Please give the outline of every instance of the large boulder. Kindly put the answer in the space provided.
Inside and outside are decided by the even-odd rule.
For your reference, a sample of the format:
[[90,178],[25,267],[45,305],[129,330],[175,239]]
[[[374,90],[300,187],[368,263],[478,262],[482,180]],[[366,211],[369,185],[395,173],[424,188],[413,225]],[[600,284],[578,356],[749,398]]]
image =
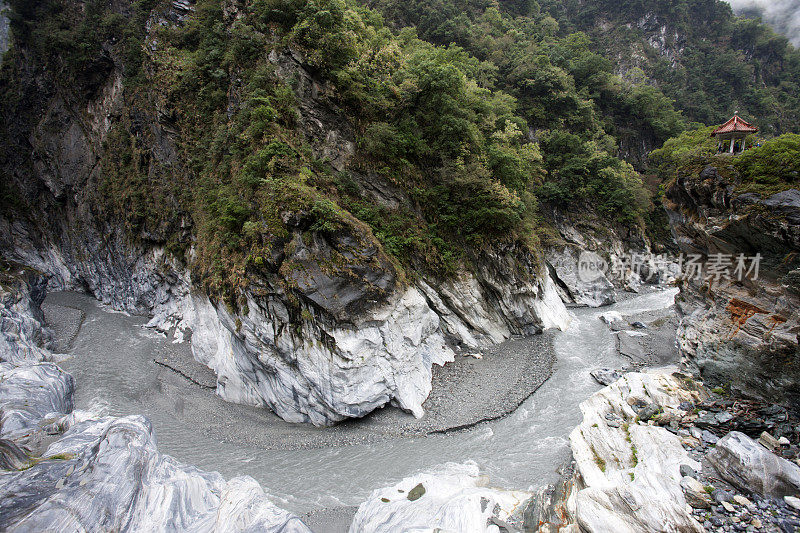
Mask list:
[[521,522],[522,503],[532,497],[531,493],[520,491],[507,491],[486,487],[486,480],[480,477],[477,465],[473,461],[462,464],[448,463],[440,467],[405,478],[395,485],[375,490],[370,495],[368,499],[360,505],[351,525],[350,533],[370,533],[378,531],[451,531],[477,533],[496,531],[498,525]]
[[743,433],[734,431],[726,435],[718,441],[715,448],[706,457],[723,478],[745,491],[776,497],[796,495],[800,493],[800,467],[774,454]]

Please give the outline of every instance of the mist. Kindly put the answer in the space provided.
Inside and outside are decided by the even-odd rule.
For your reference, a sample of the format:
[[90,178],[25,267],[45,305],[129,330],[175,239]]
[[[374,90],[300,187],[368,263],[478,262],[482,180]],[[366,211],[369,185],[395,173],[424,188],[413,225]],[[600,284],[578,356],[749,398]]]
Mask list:
[[800,0],[727,0],[737,14],[746,15],[759,14],[763,21],[771,26],[778,32],[786,36],[795,47],[800,47]]

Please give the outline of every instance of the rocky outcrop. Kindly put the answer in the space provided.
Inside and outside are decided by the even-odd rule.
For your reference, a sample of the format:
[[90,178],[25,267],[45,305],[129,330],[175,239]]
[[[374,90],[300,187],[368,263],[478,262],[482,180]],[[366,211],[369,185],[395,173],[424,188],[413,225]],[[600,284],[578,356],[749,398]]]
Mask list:
[[576,464],[577,488],[573,512],[576,521],[582,530],[590,532],[691,531],[704,531],[702,526],[690,514],[681,484],[681,464],[696,470],[701,466],[684,451],[679,438],[662,427],[649,425],[644,421],[657,411],[682,416],[678,407],[682,401],[696,402],[701,393],[685,375],[661,372],[629,373],[611,385],[603,389],[581,404],[583,420],[570,435],[570,443]]
[[500,527],[508,531],[522,529],[524,503],[531,498],[532,494],[524,491],[507,491],[488,487],[486,479],[481,477],[477,466],[473,461],[462,464],[449,463],[430,471],[414,475],[404,479],[395,485],[373,491],[365,502],[360,505],[350,528],[350,533],[369,533],[377,531],[407,531],[426,530],[472,532],[476,533],[498,531]]
[[42,327],[43,317],[40,306],[46,294],[47,279],[37,271],[15,264],[0,261],[0,362],[7,362],[18,364],[25,362],[30,363],[45,360],[49,357],[49,352],[43,348],[49,340],[49,332]]
[[244,476],[226,482],[219,474],[203,472],[158,453],[150,424],[144,417],[128,416],[120,418],[109,417],[81,422],[72,427],[27,468],[21,471],[0,473],[0,528],[10,531],[61,530],[155,531],[160,530],[306,532],[311,532],[298,518],[270,503],[260,486],[251,478]]
[[[89,412],[73,412],[74,379],[53,363],[18,360],[0,363],[0,475],[0,528],[4,531],[63,531],[67,530],[160,531],[164,530],[310,532],[299,518],[273,505],[257,482],[246,476],[225,481],[218,473],[203,472],[159,453],[149,420],[140,416],[98,418]],[[6,306],[11,304],[22,323],[41,328],[40,298],[31,296],[30,282],[11,283],[7,271],[3,287],[15,286],[17,291],[8,291],[1,303],[3,316],[10,311]],[[0,347],[0,355],[7,359],[34,345],[45,360],[49,352],[29,336],[18,336],[7,341],[23,346]]]
[[545,255],[549,271],[564,302],[578,306],[598,307],[615,303],[617,289],[637,293],[644,283],[665,283],[671,280],[674,267],[668,254],[656,255],[650,241],[641,228],[635,225],[624,226],[600,219],[591,206],[585,206],[579,216],[553,208],[546,217],[559,237],[545,246]]
[[71,375],[63,371],[54,363],[39,363],[16,366],[9,363],[0,363],[0,437],[25,443],[36,437],[36,433],[43,431],[45,426],[53,423],[73,410],[72,398],[75,384]]
[[734,485],[743,490],[763,495],[775,497],[792,496],[800,494],[800,467],[787,460],[777,456],[744,434],[734,431],[726,435],[716,443],[715,448],[708,455],[708,459],[721,476]]
[[[800,204],[797,191],[790,190],[764,197],[754,193],[736,194],[737,174],[730,166],[708,166],[697,174],[680,175],[668,191],[665,203],[676,240],[684,253],[686,263],[705,264],[706,268],[699,276],[685,264],[680,295],[675,299],[682,318],[678,333],[678,344],[687,364],[698,371],[709,384],[730,386],[748,395],[800,406],[800,352],[798,344],[800,294],[795,281],[800,271],[796,253],[800,246]],[[728,276],[709,275],[709,266],[714,264],[719,272],[728,271]],[[751,268],[757,253],[759,258],[757,271]],[[743,267],[738,273],[740,255],[744,258]],[[717,165],[726,165],[721,157]]]
[[[267,407],[289,421],[326,425],[365,414],[391,401],[419,417],[430,388],[431,366],[452,360],[454,345],[476,346],[552,327],[566,327],[569,318],[552,284],[530,253],[509,247],[486,252],[475,260],[475,268],[450,283],[404,279],[367,226],[351,217],[336,231],[316,230],[307,208],[287,206],[280,214],[280,237],[264,233],[270,249],[236,274],[242,283],[223,298],[207,287],[203,267],[195,265],[196,222],[169,191],[151,207],[162,211],[157,220],[116,212],[101,189],[107,178],[103,165],[113,128],[127,128],[141,143],[143,173],[153,180],[174,179],[184,171],[173,117],[157,103],[153,107],[126,99],[123,77],[124,59],[110,50],[86,76],[67,88],[28,56],[17,57],[25,74],[14,112],[22,119],[7,125],[7,135],[20,145],[3,160],[21,202],[31,209],[10,209],[0,214],[0,250],[10,258],[49,274],[51,288],[85,290],[113,308],[154,317],[149,324],[182,340],[191,332],[194,356],[218,373],[217,393],[227,400]],[[278,76],[292,81],[299,113],[297,126],[317,158],[327,160],[334,170],[346,170],[355,150],[355,136],[345,114],[326,98],[331,84],[318,78],[296,50],[270,53],[269,59]],[[154,13],[149,28],[182,23],[192,4],[180,1]],[[409,203],[406,195],[368,176],[371,194],[399,203]],[[235,20],[238,2],[226,2],[226,16]],[[149,53],[158,47],[156,35],[149,35]],[[241,104],[231,90],[231,108]],[[123,125],[123,114],[135,123]]]

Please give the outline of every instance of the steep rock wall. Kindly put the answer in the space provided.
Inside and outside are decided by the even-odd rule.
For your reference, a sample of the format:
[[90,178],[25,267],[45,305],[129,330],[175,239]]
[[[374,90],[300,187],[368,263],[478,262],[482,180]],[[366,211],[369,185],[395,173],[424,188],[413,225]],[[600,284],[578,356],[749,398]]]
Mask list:
[[[218,393],[227,400],[269,407],[287,420],[324,425],[363,415],[391,401],[420,417],[430,386],[431,366],[453,359],[453,345],[475,346],[550,327],[566,327],[569,318],[551,283],[530,254],[512,248],[489,252],[475,261],[475,269],[433,291],[442,280],[404,279],[367,227],[353,220],[347,228],[333,232],[314,230],[307,212],[288,206],[281,216],[286,235],[272,243],[271,252],[241,274],[234,301],[219,299],[196,274],[194,241],[197,223],[169,191],[157,206],[162,215],[155,221],[121,214],[108,207],[103,163],[113,123],[119,125],[123,107],[131,118],[130,132],[142,146],[141,162],[150,180],[180,180],[186,175],[173,118],[161,106],[159,94],[151,94],[154,105],[130,108],[123,81],[124,64],[113,49],[97,59],[75,86],[66,87],[22,50],[14,59],[23,76],[11,110],[17,119],[7,122],[5,135],[15,142],[14,150],[5,151],[3,164],[21,198],[0,216],[0,249],[8,257],[49,274],[49,288],[86,290],[105,303],[128,312],[154,316],[150,324],[181,339],[191,330],[195,357],[218,373]],[[291,50],[269,55],[277,73],[293,80],[300,113],[298,127],[316,154],[337,169],[346,168],[355,146],[351,127],[338,110],[319,97],[327,87],[302,65],[302,56]],[[150,28],[183,20],[192,7],[176,2],[165,12],[154,13]],[[151,50],[159,46],[155,35],[148,36]],[[373,184],[376,195],[389,188]],[[186,252],[175,251],[175,242],[184,245]],[[230,106],[237,105],[235,93],[230,93]]]
[[718,280],[686,275],[680,282],[681,291],[676,300],[682,318],[678,333],[678,345],[687,363],[699,371],[707,381],[716,385],[731,386],[753,396],[800,406],[800,351],[798,344],[798,267],[796,256],[800,243],[800,192],[793,189],[766,196],[735,193],[736,176],[726,177],[716,167],[708,165],[696,174],[681,175],[668,190],[666,204],[677,243],[686,255],[695,254],[706,263],[716,253],[734,258],[729,272],[734,272],[739,254],[745,254],[747,270],[756,254],[760,254],[758,277],[752,275]]

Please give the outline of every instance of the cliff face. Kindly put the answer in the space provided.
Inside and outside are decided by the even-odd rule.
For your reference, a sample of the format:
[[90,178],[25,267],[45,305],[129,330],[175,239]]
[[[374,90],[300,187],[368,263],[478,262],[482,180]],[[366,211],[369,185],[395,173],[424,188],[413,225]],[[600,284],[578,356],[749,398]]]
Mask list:
[[[680,283],[681,292],[676,300],[682,319],[678,332],[679,348],[689,364],[697,369],[708,382],[737,389],[746,394],[797,406],[800,399],[800,351],[798,347],[798,273],[797,252],[800,242],[800,191],[791,189],[769,195],[735,192],[740,178],[723,156],[694,172],[683,172],[667,191],[665,202],[676,239],[688,262],[689,254],[697,254],[706,267],[701,277],[687,275],[687,263],[684,263],[684,276]],[[720,258],[712,254],[720,254],[727,259],[731,279],[717,279],[708,266]],[[760,254],[758,274],[745,272],[740,282],[736,273],[739,254],[745,254],[745,271],[753,266],[752,257]]]
[[[208,268],[198,265],[198,236],[204,220],[196,220],[181,197],[195,187],[178,119],[163,99],[157,68],[145,69],[147,98],[131,94],[124,53],[110,43],[68,84],[20,44],[9,61],[18,79],[5,98],[4,138],[10,141],[1,162],[13,188],[5,193],[0,225],[0,248],[5,256],[48,273],[52,289],[84,289],[117,309],[154,316],[150,324],[181,339],[191,333],[194,356],[218,373],[217,391],[224,399],[269,407],[287,420],[322,425],[363,415],[391,401],[419,416],[430,388],[431,365],[452,360],[454,345],[476,346],[549,327],[565,327],[568,317],[554,286],[532,252],[509,242],[476,254],[470,266],[442,281],[421,273],[400,272],[368,227],[345,213],[334,228],[319,226],[314,206],[280,205],[280,230],[256,236],[268,251],[228,270],[237,276],[236,287],[224,298],[208,283]],[[336,170],[346,170],[358,154],[352,127],[343,111],[324,98],[329,83],[317,77],[295,50],[275,48],[268,57],[270,67],[280,79],[291,80],[298,111],[295,133]],[[152,10],[147,20],[146,51],[152,56],[159,54],[158,28],[181,25],[194,11],[190,3],[174,2]],[[354,173],[355,187],[378,204],[412,205],[405,193],[377,177]],[[143,177],[130,176],[113,182],[108,175],[130,160],[116,161],[120,131],[133,140],[133,163]],[[149,212],[137,212],[142,200],[123,187],[143,178],[162,195],[144,200]],[[230,110],[240,105],[234,79],[227,96]],[[227,21],[237,21],[237,2],[225,3]]]

